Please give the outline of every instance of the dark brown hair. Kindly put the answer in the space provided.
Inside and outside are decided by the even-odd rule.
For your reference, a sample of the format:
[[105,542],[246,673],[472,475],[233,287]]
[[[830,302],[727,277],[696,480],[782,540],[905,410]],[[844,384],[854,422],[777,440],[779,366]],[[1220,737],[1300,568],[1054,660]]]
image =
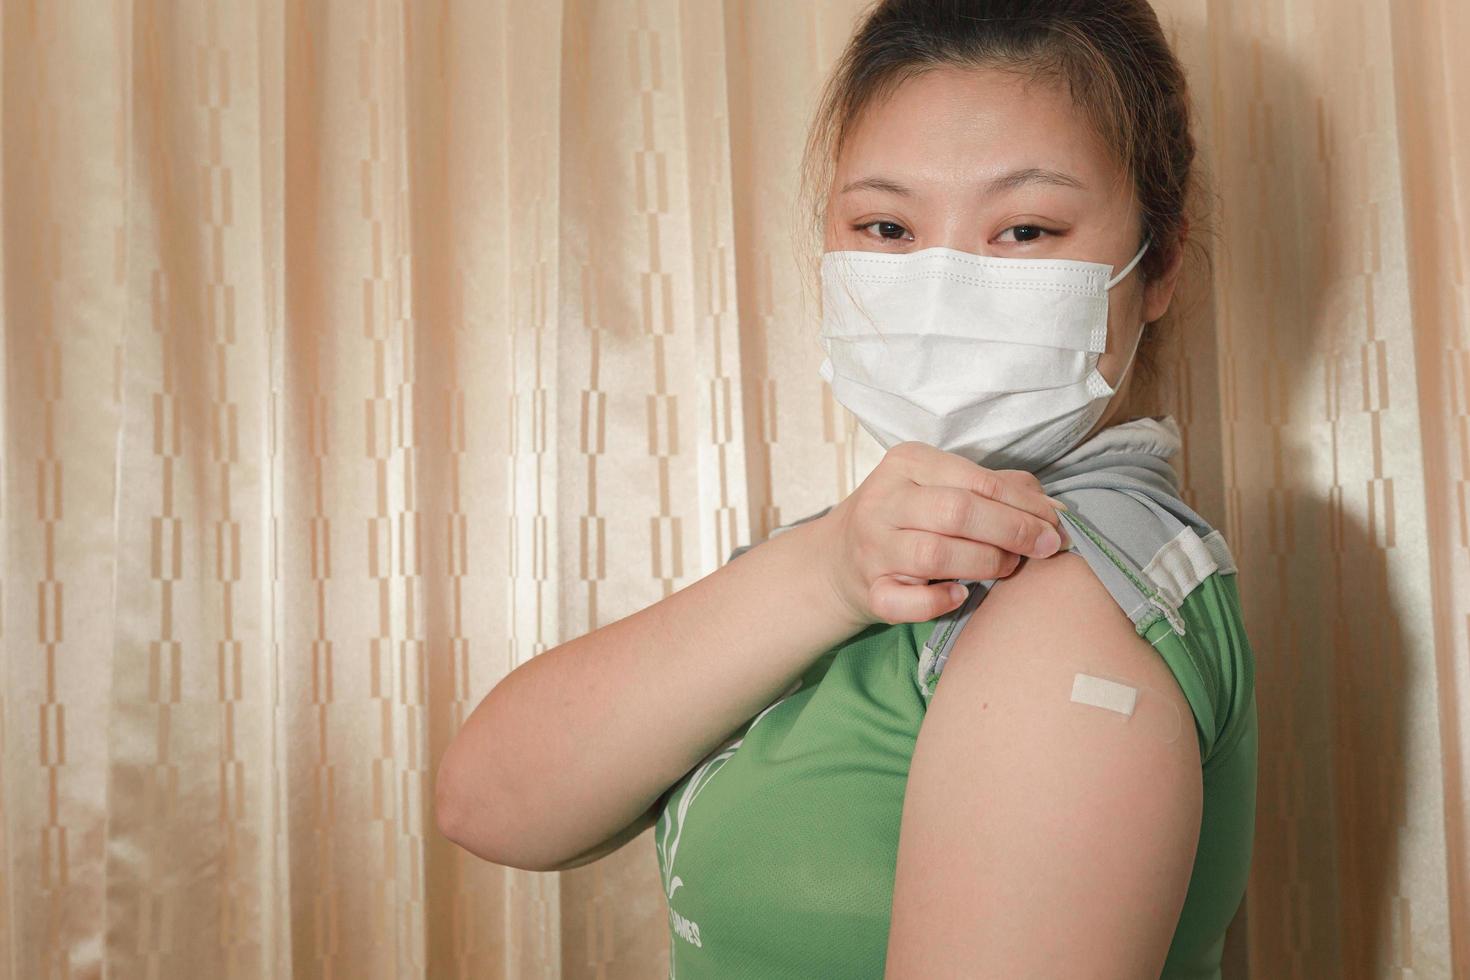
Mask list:
[[[808,256],[819,254],[826,223],[826,202],[839,152],[863,110],[911,77],[937,68],[998,69],[1061,82],[1131,182],[1141,209],[1142,236],[1152,243],[1138,266],[1146,281],[1157,278],[1178,252],[1206,229],[1202,214],[1192,214],[1201,198],[1186,76],[1147,0],[881,0],[868,9],[825,84],[803,151],[799,210],[817,240],[804,243]],[[1139,343],[1137,371],[1155,377],[1159,330],[1151,327]]]

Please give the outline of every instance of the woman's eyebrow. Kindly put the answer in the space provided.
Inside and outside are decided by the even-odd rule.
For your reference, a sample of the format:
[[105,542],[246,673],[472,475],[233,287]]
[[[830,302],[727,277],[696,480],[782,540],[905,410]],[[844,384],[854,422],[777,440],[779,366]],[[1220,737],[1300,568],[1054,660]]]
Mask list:
[[846,184],[839,193],[846,193],[866,189],[890,193],[907,197],[915,195],[911,189],[892,180],[881,176],[871,176],[854,180]]
[[1025,168],[1008,173],[993,179],[984,185],[983,195],[988,196],[1032,183],[1043,183],[1085,189],[1085,184],[1079,179],[1069,174],[1059,171],[1043,168]]
[[[1086,185],[1079,179],[1067,173],[1050,169],[1033,167],[1016,170],[992,179],[984,184],[982,191],[983,196],[989,196],[1033,183],[1042,183],[1084,189]],[[854,180],[846,184],[839,193],[845,194],[852,191],[868,189],[911,198],[915,193],[912,189],[889,178],[875,175]]]

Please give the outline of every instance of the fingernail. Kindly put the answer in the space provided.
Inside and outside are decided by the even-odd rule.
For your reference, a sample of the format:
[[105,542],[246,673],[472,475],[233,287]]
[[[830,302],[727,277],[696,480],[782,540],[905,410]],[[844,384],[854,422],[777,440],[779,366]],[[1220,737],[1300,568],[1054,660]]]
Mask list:
[[1065,503],[1055,498],[1047,497],[1048,502],[1054,507],[1059,510],[1065,511],[1069,509]]
[[1044,558],[1055,554],[1061,546],[1061,539],[1057,530],[1047,526],[1036,541],[1036,557]]

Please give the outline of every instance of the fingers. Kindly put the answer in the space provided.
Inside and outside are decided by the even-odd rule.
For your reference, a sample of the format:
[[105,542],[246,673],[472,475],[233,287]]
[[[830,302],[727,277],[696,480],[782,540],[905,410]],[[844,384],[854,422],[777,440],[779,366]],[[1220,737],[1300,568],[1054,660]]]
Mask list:
[[962,489],[948,486],[921,486],[891,498],[892,513],[887,515],[895,527],[983,543],[1005,551],[1040,558],[1048,557],[1060,549],[1062,543],[1058,528],[1030,513]]
[[954,610],[964,601],[967,595],[951,594],[950,589],[954,583],[937,583],[930,585],[903,584],[891,576],[884,576],[874,581],[870,591],[869,604],[874,614],[889,624],[905,622],[927,622]]
[[1060,500],[1047,496],[1042,484],[1035,474],[1024,470],[1006,469],[992,471],[998,477],[1014,485],[1024,492],[1043,495],[1047,504],[1054,510],[1067,508]]
[[947,452],[917,441],[909,441],[892,446],[886,455],[894,457],[901,471],[915,484],[947,486],[969,491],[980,496],[1029,513],[1052,525],[1060,524],[1056,510],[1064,505],[1047,497],[1033,474],[1018,470],[990,470],[954,453]]
[[908,574],[929,579],[991,580],[1006,577],[1015,570],[1020,560],[1019,554],[977,541],[910,529],[897,529],[894,533],[898,553],[893,558],[892,565],[901,568]]
[[[858,570],[852,601],[887,623],[928,621],[958,608],[965,598],[951,593],[952,580],[992,581],[1014,574],[1024,556],[1044,558],[1058,552],[1063,542],[1059,512],[1066,506],[1047,497],[1035,475],[1022,470],[991,470],[963,457],[914,441],[898,443],[887,451],[877,480],[867,480],[853,493],[845,562]],[[863,579],[867,581],[866,596],[860,600]]]

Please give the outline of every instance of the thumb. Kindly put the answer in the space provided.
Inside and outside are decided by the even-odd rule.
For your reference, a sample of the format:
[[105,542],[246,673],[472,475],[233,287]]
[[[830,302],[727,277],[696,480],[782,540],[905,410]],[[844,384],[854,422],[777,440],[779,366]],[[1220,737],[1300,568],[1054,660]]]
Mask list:
[[957,609],[968,596],[967,587],[951,581],[943,581],[932,584],[908,584],[898,581],[898,576],[881,576],[874,582],[869,593],[869,604],[874,615],[889,624],[908,622],[926,622]]

